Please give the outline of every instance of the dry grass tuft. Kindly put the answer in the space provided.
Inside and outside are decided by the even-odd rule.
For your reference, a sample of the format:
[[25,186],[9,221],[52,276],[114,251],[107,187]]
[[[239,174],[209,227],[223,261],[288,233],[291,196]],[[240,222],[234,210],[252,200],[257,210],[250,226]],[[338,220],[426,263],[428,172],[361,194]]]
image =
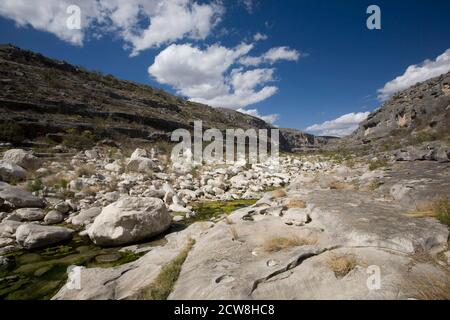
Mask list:
[[346,275],[352,270],[356,267],[357,263],[355,256],[349,254],[345,255],[338,255],[332,254],[326,261],[328,266],[335,274],[337,278],[342,278]]
[[89,177],[95,174],[96,172],[95,166],[91,164],[86,164],[88,165],[83,165],[77,168],[76,171],[76,176],[79,177]]
[[432,217],[436,218],[443,224],[450,226],[450,200],[446,199],[441,199],[418,206],[416,210],[408,213],[406,215],[413,218],[419,218]]
[[410,298],[421,300],[450,300],[450,282],[447,277],[446,279],[439,278],[435,276],[430,276],[426,274],[422,274],[424,275],[414,277],[407,282],[406,293],[411,295]]
[[317,243],[317,239],[312,239],[302,238],[295,236],[288,237],[276,237],[268,239],[264,242],[263,247],[264,251],[269,252],[277,252],[288,248],[300,246],[313,245]]
[[329,184],[329,188],[333,190],[354,190],[356,189],[355,185],[348,183],[336,181],[333,181]]
[[285,190],[283,189],[278,189],[271,192],[272,197],[278,199],[278,198],[282,198],[286,196],[287,196],[287,194]]
[[304,200],[298,199],[289,199],[286,205],[286,208],[291,209],[301,209],[306,208],[306,203]]

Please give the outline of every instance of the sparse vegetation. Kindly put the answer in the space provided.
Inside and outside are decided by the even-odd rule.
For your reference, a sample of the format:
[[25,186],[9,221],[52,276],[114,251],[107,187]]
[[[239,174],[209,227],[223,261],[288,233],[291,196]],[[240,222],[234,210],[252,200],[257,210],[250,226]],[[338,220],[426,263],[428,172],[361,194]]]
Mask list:
[[337,151],[323,151],[319,152],[319,155],[325,158],[327,158],[339,164],[343,164],[345,162],[353,161],[353,155],[347,150],[341,150]]
[[381,159],[376,159],[378,160],[373,160],[369,162],[369,169],[370,171],[374,171],[380,168],[386,167],[388,164],[389,163],[385,160]]
[[70,147],[81,149],[85,149],[92,148],[94,145],[96,140],[95,136],[91,131],[87,130],[83,131],[80,135],[76,129],[68,129],[64,138],[63,143],[65,146]]
[[227,215],[238,209],[253,205],[257,200],[235,200],[233,201],[211,201],[196,203],[193,207],[193,211],[198,214],[194,217],[189,218],[191,219],[187,219],[182,222],[188,224],[199,221],[204,221],[216,218],[223,214]]
[[286,205],[286,208],[291,209],[298,208],[296,209],[301,209],[306,208],[306,203],[304,200],[293,198],[294,199],[289,199]]
[[40,178],[36,178],[36,179],[28,181],[27,186],[27,191],[32,192],[36,192],[41,190],[45,188],[44,184]]
[[276,252],[290,248],[294,247],[310,245],[313,245],[317,243],[317,239],[313,239],[303,238],[296,236],[290,236],[288,237],[275,237],[268,239],[264,242],[263,247],[264,251],[269,252]]
[[418,145],[419,144],[426,142],[434,141],[438,139],[439,139],[439,135],[435,132],[428,130],[422,130],[417,133],[415,137],[415,141]]
[[0,141],[4,141],[14,143],[22,142],[25,138],[25,136],[23,128],[19,125],[15,123],[2,123],[4,124],[0,124]]
[[421,300],[450,300],[450,282],[447,280],[450,275],[445,275],[446,279],[440,278],[436,276],[431,276],[426,274],[422,274],[411,279],[407,283],[406,290],[407,294],[411,294],[410,298]]
[[151,285],[138,295],[138,299],[143,300],[166,300],[172,291],[181,271],[182,266],[188,255],[195,243],[196,240],[190,239],[186,247],[177,257],[162,268],[159,274]]
[[191,175],[192,175],[194,179],[198,179],[200,175],[200,166],[194,166],[191,171]]
[[95,174],[95,166],[91,164],[86,164],[88,165],[83,165],[77,168],[76,171],[76,175],[79,177],[89,177]]
[[408,213],[407,216],[414,218],[418,218],[433,217],[439,220],[443,224],[450,226],[450,200],[446,199],[437,200],[432,202],[423,204],[418,207],[417,210]]
[[330,189],[335,190],[355,190],[356,188],[357,187],[353,184],[344,182],[336,181],[332,181],[329,185]]
[[344,255],[340,255],[332,254],[326,261],[328,266],[335,274],[337,278],[342,278],[345,276],[352,270],[356,267],[357,263],[355,256],[348,254]]
[[277,199],[280,198],[286,197],[287,195],[286,191],[283,189],[278,189],[271,192],[272,197]]
[[372,191],[374,191],[376,190],[384,184],[382,181],[378,180],[374,180],[370,183],[369,188]]
[[438,220],[443,224],[450,226],[450,200],[441,200],[437,202],[436,202],[434,206],[433,210]]

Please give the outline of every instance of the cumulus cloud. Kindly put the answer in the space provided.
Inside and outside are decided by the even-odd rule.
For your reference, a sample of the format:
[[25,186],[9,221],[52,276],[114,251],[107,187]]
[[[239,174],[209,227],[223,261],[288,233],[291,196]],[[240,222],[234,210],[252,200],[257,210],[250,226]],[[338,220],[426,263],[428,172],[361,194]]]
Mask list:
[[[198,40],[206,38],[214,27],[220,20],[224,12],[224,7],[218,2],[212,2],[208,4],[201,4],[193,0],[95,0],[48,0],[31,3],[27,0],[1,0],[0,5],[0,15],[13,20],[20,26],[30,26],[36,29],[52,33],[61,39],[75,45],[82,45],[87,34],[95,27],[95,37],[104,32],[113,32],[119,35],[127,44],[131,48],[133,56],[146,49],[156,47],[185,38]],[[67,28],[66,23],[68,17],[67,8],[71,5],[78,5],[81,9],[83,20],[82,30],[71,30]]]
[[315,124],[305,129],[305,131],[310,132],[316,135],[323,136],[333,136],[342,137],[351,134],[355,130],[356,130],[360,122],[364,121],[369,116],[370,112],[359,113],[351,113],[343,115],[336,119],[329,121],[324,122],[321,124]]
[[160,53],[148,70],[149,74],[160,83],[169,85],[175,88],[178,94],[188,97],[192,101],[206,104],[216,107],[223,107],[237,109],[263,101],[276,93],[279,88],[268,84],[274,81],[275,68],[259,68],[247,70],[239,66],[238,60],[253,49],[253,45],[244,43],[230,49],[220,45],[212,45],[202,49],[191,44],[171,45]]
[[257,109],[250,109],[246,110],[246,109],[241,108],[236,111],[246,114],[251,115],[251,116],[259,118],[268,123],[273,124],[280,118],[278,114],[261,115]]
[[245,56],[240,59],[240,63],[247,66],[257,66],[265,63],[268,64],[273,64],[281,60],[290,61],[298,61],[301,55],[297,50],[284,46],[280,47],[276,47],[272,48],[262,55],[257,57],[253,56]]
[[448,72],[450,71],[450,49],[448,49],[434,60],[427,60],[420,64],[416,65],[412,65],[407,68],[404,74],[385,84],[383,88],[378,90],[378,98],[382,101],[389,99],[393,95],[398,92],[408,88],[413,85]]

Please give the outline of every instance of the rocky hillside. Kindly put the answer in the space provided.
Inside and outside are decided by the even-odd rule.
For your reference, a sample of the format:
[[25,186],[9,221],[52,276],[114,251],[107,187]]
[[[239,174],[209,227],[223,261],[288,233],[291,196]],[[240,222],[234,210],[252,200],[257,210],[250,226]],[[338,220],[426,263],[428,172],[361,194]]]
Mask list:
[[[153,141],[161,139],[167,140],[173,130],[180,128],[192,129],[194,120],[202,120],[204,128],[270,128],[271,126],[260,119],[231,110],[216,108],[187,101],[158,89],[128,81],[119,80],[111,75],[104,75],[99,72],[90,72],[81,67],[74,66],[62,61],[58,61],[30,51],[26,51],[10,45],[0,45],[0,140],[23,145],[24,141],[45,137],[61,142],[68,130],[75,134],[90,130],[95,138],[112,138],[117,141],[122,141],[127,138],[138,138]],[[290,146],[282,134],[281,145],[283,150],[291,150]],[[315,139],[309,138],[301,140],[301,144],[307,144]],[[289,138],[294,148],[299,143]]]
[[340,138],[332,137],[321,137],[310,134],[295,129],[291,129],[281,128],[280,132],[287,145],[289,146],[290,150],[294,152],[299,151],[315,151],[327,145],[331,142],[338,140]]
[[381,148],[387,150],[391,149],[394,150],[409,145],[419,145],[423,143],[438,142],[443,142],[448,144],[450,137],[450,73],[448,73],[415,85],[408,89],[398,93],[380,107],[379,109],[372,113],[347,140],[357,145],[363,144]]

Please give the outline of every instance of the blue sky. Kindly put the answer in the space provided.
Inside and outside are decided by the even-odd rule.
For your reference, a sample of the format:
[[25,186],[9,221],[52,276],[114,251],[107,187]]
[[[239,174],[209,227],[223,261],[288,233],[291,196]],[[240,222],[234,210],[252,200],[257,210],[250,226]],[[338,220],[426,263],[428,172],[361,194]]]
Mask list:
[[[381,101],[397,90],[402,89],[415,82],[450,70],[450,18],[450,2],[446,0],[421,1],[307,0],[230,0],[226,1],[162,0],[129,0],[130,7],[121,7],[120,1],[111,1],[99,11],[91,6],[99,2],[87,0],[48,0],[44,1],[2,0],[0,4],[0,42],[9,43],[92,69],[167,90],[201,102],[243,110],[258,115],[279,115],[265,118],[282,127],[305,129],[314,133],[342,135],[351,131],[355,124],[380,105]],[[80,6],[84,24],[81,30],[68,30],[65,24],[67,17],[64,5],[75,4]],[[374,3],[381,8],[382,30],[368,30],[366,26],[366,8]],[[141,11],[135,17],[133,9],[141,5]],[[384,88],[383,96],[377,91]]]

